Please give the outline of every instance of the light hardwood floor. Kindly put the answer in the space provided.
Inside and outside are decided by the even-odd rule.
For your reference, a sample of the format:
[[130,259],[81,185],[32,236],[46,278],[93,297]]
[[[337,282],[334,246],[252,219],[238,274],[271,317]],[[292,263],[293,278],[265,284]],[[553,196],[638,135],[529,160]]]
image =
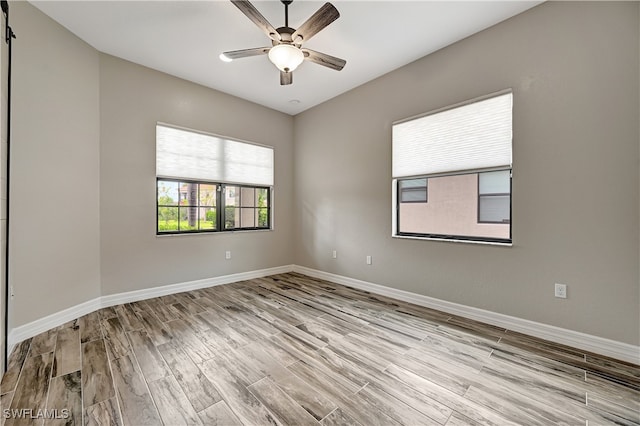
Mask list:
[[66,425],[168,425],[191,424],[218,425],[423,425],[536,425],[567,424],[571,425],[640,424],[640,367],[447,314],[293,273],[198,290],[102,309],[18,344],[0,386],[3,425],[25,424]]

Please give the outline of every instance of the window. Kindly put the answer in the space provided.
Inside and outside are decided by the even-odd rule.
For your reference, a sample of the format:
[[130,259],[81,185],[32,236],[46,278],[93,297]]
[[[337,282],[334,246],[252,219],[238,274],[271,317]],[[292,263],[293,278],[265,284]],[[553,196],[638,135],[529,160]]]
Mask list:
[[225,205],[224,230],[241,229],[259,229],[268,228],[270,223],[269,218],[270,213],[269,204],[269,192],[268,188],[237,186],[226,186],[224,199]]
[[219,203],[217,199],[218,185],[205,183],[172,181],[157,179],[157,228],[158,232],[178,232],[215,230],[219,229],[217,222],[217,211],[216,207]]
[[394,123],[392,147],[393,159],[392,167],[393,187],[393,236],[406,237],[504,243],[511,243],[512,101],[511,90],[499,93]]
[[156,128],[156,168],[157,234],[193,233],[244,230],[271,229],[272,218],[273,154],[272,148],[232,140],[158,124]]
[[487,172],[478,174],[478,223],[510,223],[511,186],[510,177],[510,170]]
[[408,179],[399,181],[400,203],[427,203],[427,178],[420,178],[418,179]]

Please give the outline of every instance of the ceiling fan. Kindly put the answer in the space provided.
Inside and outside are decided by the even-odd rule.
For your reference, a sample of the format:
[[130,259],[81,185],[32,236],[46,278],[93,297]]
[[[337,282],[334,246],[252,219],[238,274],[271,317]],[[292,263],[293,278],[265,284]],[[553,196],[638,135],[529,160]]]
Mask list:
[[271,39],[272,46],[231,51],[225,52],[220,55],[220,59],[227,62],[237,59],[253,56],[267,54],[269,59],[280,71],[280,85],[287,85],[292,84],[292,72],[305,60],[339,71],[345,66],[346,61],[339,58],[302,47],[303,42],[307,42],[316,34],[337,19],[340,15],[337,9],[330,3],[326,3],[297,29],[289,27],[288,20],[288,7],[294,0],[281,0],[285,7],[285,22],[284,27],[274,28],[264,17],[249,1],[241,0],[230,0],[241,11]]

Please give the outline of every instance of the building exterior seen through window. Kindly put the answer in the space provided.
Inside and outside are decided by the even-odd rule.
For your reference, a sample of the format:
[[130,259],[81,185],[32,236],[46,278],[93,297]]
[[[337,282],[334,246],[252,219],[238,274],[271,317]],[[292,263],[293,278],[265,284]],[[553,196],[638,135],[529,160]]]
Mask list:
[[[416,179],[398,180],[399,201],[397,218],[399,235],[414,236],[445,236],[453,238],[466,238],[488,240],[508,240],[510,236],[511,208],[511,183],[510,170],[495,171],[463,174]],[[425,193],[428,186],[428,200],[416,201],[414,197],[405,197],[403,190],[408,182],[412,184],[417,181],[425,181]]]

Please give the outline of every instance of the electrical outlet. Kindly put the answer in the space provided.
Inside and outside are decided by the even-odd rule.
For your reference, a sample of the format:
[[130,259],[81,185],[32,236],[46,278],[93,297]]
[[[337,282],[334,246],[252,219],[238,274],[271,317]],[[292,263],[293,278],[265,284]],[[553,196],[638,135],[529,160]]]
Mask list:
[[555,297],[560,298],[567,298],[567,286],[564,284],[556,283],[555,286]]
[[335,259],[337,258],[337,251],[335,250],[333,250],[332,254],[332,258]]
[[366,263],[367,265],[371,265],[372,263],[372,256],[368,255],[366,257]]
[[230,258],[231,260],[231,251],[226,251],[225,254],[225,259],[229,260]]

